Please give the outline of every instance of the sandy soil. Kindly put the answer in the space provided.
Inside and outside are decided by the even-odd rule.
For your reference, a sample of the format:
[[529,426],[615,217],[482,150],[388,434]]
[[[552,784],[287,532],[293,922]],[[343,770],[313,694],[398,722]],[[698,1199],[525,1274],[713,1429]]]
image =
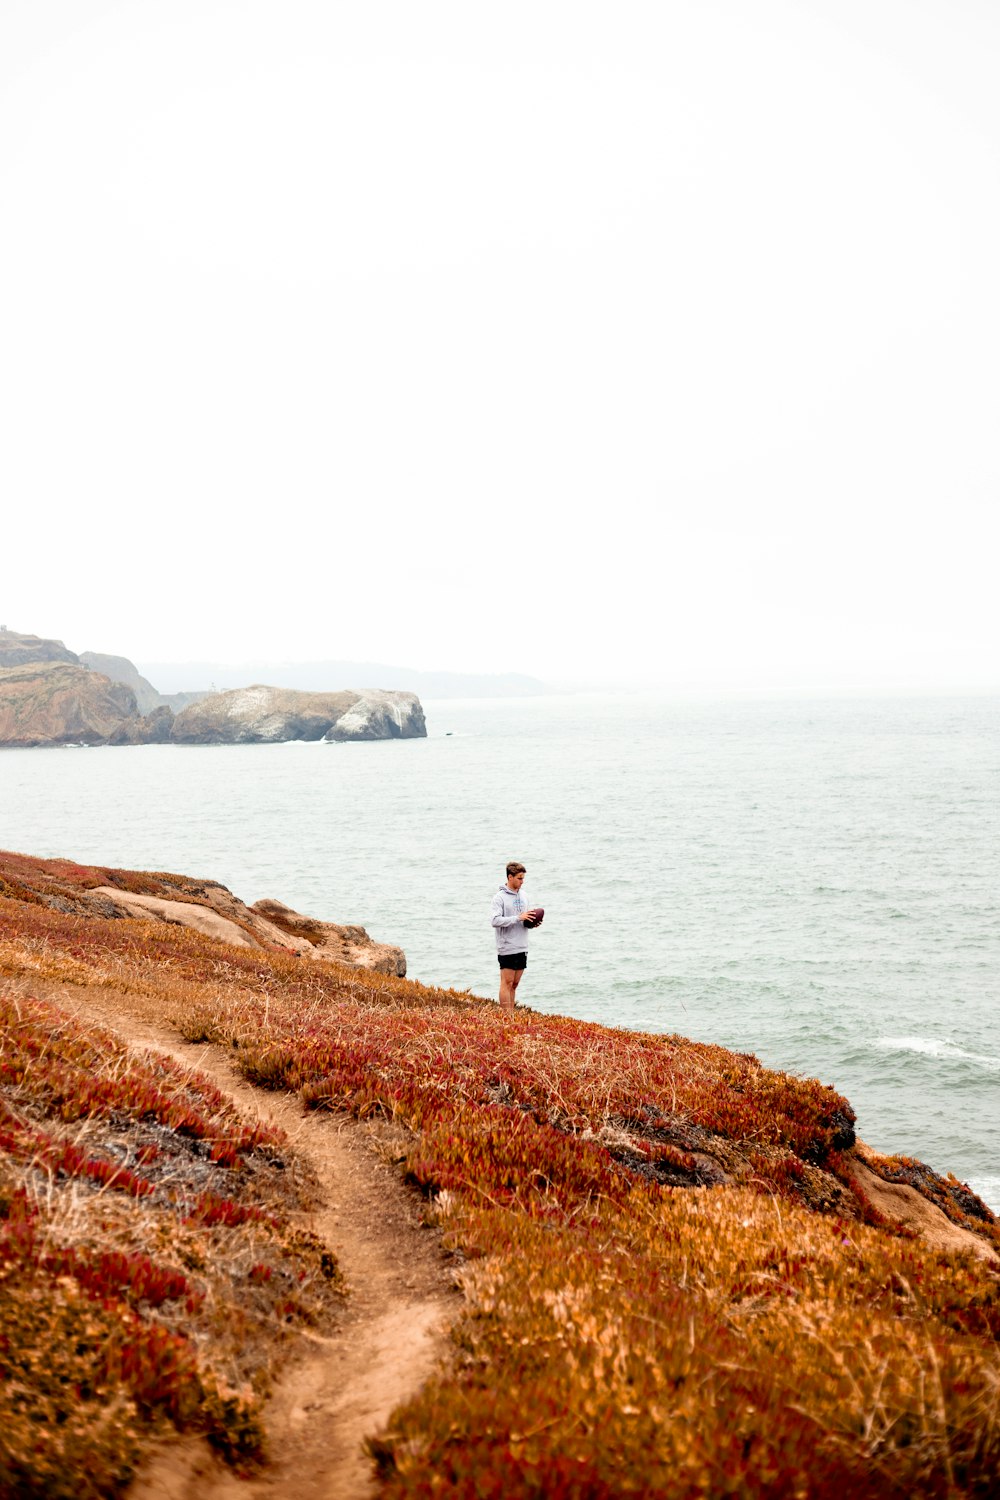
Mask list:
[[378,1134],[343,1115],[304,1114],[295,1097],[254,1088],[234,1073],[223,1048],[184,1043],[174,1031],[134,1017],[122,995],[59,988],[60,1003],[113,1029],[138,1048],[155,1048],[204,1073],[248,1115],[281,1125],[319,1177],[323,1200],[309,1224],[336,1252],[349,1292],[342,1321],[333,1337],[311,1339],[309,1351],[287,1367],[267,1407],[270,1466],[254,1479],[238,1480],[217,1460],[203,1441],[191,1439],[166,1445],[141,1472],[129,1491],[129,1500],[231,1500],[258,1496],[276,1500],[360,1500],[375,1493],[370,1463],[361,1450],[363,1439],[384,1427],[392,1410],[419,1388],[436,1364],[448,1357],[447,1327],[459,1310],[460,1298],[436,1232],[419,1223],[417,1203],[378,1147]]
[[166,922],[188,927],[220,941],[244,947],[253,946],[250,938],[238,925],[208,908],[200,905],[118,890],[113,887],[94,887],[87,893],[110,898],[116,904],[140,919],[153,917]]
[[859,1155],[850,1166],[851,1175],[877,1208],[888,1217],[918,1232],[933,1247],[947,1251],[967,1250],[996,1265],[997,1258],[990,1244],[978,1235],[950,1221],[943,1211],[914,1188],[904,1184],[890,1183],[879,1177],[860,1157],[868,1149],[859,1142]]

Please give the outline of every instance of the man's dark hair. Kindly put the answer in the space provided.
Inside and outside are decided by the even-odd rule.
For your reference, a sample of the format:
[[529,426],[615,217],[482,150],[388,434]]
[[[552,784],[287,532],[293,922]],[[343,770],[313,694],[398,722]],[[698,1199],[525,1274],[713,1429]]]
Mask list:
[[522,863],[515,861],[510,861],[506,867],[506,873],[508,878],[521,873],[526,873],[525,867]]

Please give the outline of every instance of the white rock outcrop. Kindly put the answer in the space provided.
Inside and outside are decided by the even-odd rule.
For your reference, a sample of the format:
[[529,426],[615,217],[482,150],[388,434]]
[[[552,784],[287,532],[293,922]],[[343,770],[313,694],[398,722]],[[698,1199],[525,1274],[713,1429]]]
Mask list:
[[212,695],[182,710],[174,719],[169,738],[175,743],[202,744],[271,743],[295,740],[315,741],[323,738],[333,741],[368,740],[426,737],[426,725],[420,701],[412,692],[377,690],[348,690],[326,693],[301,691],[257,685]]
[[426,735],[424,714],[418,698],[413,693],[399,691],[372,690],[362,690],[356,702],[344,712],[325,734],[325,740],[337,741],[422,737]]

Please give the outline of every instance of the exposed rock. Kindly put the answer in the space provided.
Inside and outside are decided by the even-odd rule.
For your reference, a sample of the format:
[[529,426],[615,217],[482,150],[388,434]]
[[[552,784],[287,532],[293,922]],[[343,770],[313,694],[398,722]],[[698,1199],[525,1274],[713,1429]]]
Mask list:
[[112,887],[97,887],[87,893],[102,899],[97,911],[104,916],[126,914],[191,928],[215,939],[239,946],[252,947],[258,946],[243,928],[209,908],[201,905],[130,892],[124,892]]
[[421,737],[426,737],[426,725],[422,707],[414,694],[371,689],[362,692],[355,703],[326,731],[325,738],[329,741],[341,741]]
[[175,719],[171,737],[175,743],[202,744],[270,743],[294,740],[360,740],[421,737],[426,735],[424,716],[418,699],[411,693],[372,690],[313,693],[257,685],[214,695],[183,710]]
[[252,911],[267,919],[277,929],[309,949],[313,957],[401,977],[406,976],[406,961],[404,952],[399,947],[374,942],[363,927],[338,925],[300,914],[277,900],[263,899],[253,903]]
[[321,739],[333,722],[351,706],[358,695],[346,692],[311,694],[255,685],[214,695],[184,710],[175,720],[173,735],[175,742],[201,744],[228,744]]
[[136,701],[132,690],[82,666],[59,658],[30,662],[0,670],[0,746],[25,747],[107,743],[126,721],[137,717]]
[[[873,1169],[872,1163],[879,1159],[860,1141],[856,1152],[848,1158],[847,1169],[850,1177],[880,1212],[892,1220],[920,1233],[927,1241],[943,1250],[967,1250],[995,1263],[996,1257],[992,1246],[976,1234],[949,1219],[939,1206],[926,1196],[926,1190],[900,1182],[889,1182]],[[976,1199],[980,1210],[973,1217],[992,1219],[990,1211]],[[917,1163],[922,1168],[921,1179],[928,1173],[928,1169]]]
[[161,744],[170,743],[174,717],[172,709],[166,706],[160,706],[144,716],[125,721],[111,737],[108,743],[115,745]]
[[[265,900],[248,907],[223,886],[210,882],[189,882],[175,876],[176,884],[164,882],[164,897],[122,890],[111,886],[93,887],[82,893],[84,902],[102,916],[127,915],[193,928],[216,940],[253,948],[282,948],[305,958],[330,961],[375,972],[406,976],[406,960],[402,948],[373,941],[362,926],[337,926],[299,915],[280,903]],[[209,904],[196,903],[175,899],[188,884]],[[283,920],[275,920],[276,912]]]
[[30,663],[59,662],[78,664],[79,658],[60,641],[41,638],[3,629],[0,632],[0,668],[16,667]]
[[343,741],[425,737],[426,729],[422,707],[414,693],[376,689],[308,692],[258,685],[215,694],[181,693],[164,698],[127,658],[87,651],[79,658],[59,642],[2,630],[0,634],[0,745],[20,748],[72,744],[134,745],[172,743],[204,745],[329,740]]
[[340,926],[304,916],[278,902],[261,901],[251,908],[219,882],[170,874],[128,871],[78,865],[62,860],[46,860],[0,851],[0,896],[39,904],[80,917],[133,918],[192,928],[217,941],[243,947],[290,952],[309,960],[329,961],[405,978],[407,959],[399,947],[374,941],[360,925]]

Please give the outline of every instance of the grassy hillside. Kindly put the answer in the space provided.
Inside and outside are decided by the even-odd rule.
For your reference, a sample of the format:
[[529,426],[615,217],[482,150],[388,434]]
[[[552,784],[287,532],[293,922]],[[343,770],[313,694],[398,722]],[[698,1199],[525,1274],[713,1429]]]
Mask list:
[[[287,1174],[269,1166],[286,1147],[249,1138],[204,1087],[154,1060],[125,1076],[112,1039],[82,1035],[51,1007],[83,989],[124,995],[135,1013],[169,1020],[186,1039],[223,1042],[243,1076],[265,1088],[297,1091],[307,1109],[345,1111],[370,1121],[452,1248],[468,1309],[454,1331],[454,1358],[371,1444],[385,1496],[538,1497],[778,1495],[992,1495],[1000,1480],[998,1223],[968,1189],[907,1159],[875,1158],[854,1143],[854,1111],[832,1088],[762,1068],[755,1059],[683,1039],[631,1033],[523,1010],[510,1017],[471,996],[273,952],[230,947],[176,926],[77,914],[62,890],[108,882],[109,872],[0,857],[0,988],[7,993],[1,1090],[10,1317],[3,1362],[18,1375],[0,1429],[22,1433],[10,1473],[62,1475],[88,1444],[108,1453],[95,1494],[111,1494],[155,1424],[200,1425],[229,1454],[252,1452],[268,1359],[261,1351],[284,1323],[328,1316],[337,1278],[319,1246],[298,1243],[288,1229]],[[53,1402],[46,1349],[75,1347],[65,1318],[118,1318],[108,1349],[153,1349],[149,1356],[108,1355],[94,1376],[61,1375],[65,1442],[39,1438],[38,1403]],[[864,1183],[899,1184],[961,1248],[944,1250],[884,1215]],[[275,1301],[260,1312],[268,1337],[246,1356],[223,1311],[250,1286]],[[115,1441],[105,1435],[103,1389],[114,1377]],[[119,1254],[110,1293],[91,1259]],[[146,1359],[163,1377],[151,1387],[130,1373]],[[141,1243],[154,1270],[127,1259]],[[201,1239],[214,1234],[227,1249],[209,1254]],[[52,1244],[54,1261],[20,1245]]]
[[260,1406],[269,1389],[276,1344],[293,1328],[329,1319],[336,1304],[337,1267],[327,1250],[291,1224],[288,1215],[308,1201],[309,1184],[275,1133],[243,1124],[211,1084],[160,1055],[137,1059],[111,1032],[79,1026],[64,1009],[10,990],[0,997],[0,1481],[2,1495],[78,1497],[114,1494],[130,1475],[146,1440],[168,1428],[201,1432],[238,1467],[261,1453]]

